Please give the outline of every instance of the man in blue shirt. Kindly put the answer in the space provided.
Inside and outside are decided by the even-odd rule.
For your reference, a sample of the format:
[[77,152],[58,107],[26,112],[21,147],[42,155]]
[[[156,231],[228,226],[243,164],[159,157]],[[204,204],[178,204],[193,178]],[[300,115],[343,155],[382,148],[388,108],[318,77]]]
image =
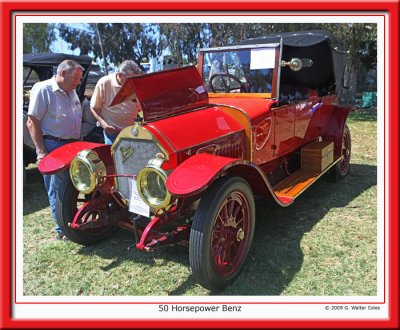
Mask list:
[[[37,159],[39,163],[46,154],[63,145],[80,139],[80,134],[82,118],[82,111],[80,101],[75,90],[81,81],[84,68],[78,62],[71,60],[65,60],[59,64],[56,75],[47,80],[36,83],[31,90],[27,124],[28,129],[36,148]],[[44,175],[44,181],[48,196],[51,210],[53,218],[56,224],[57,239],[67,239],[58,226],[55,209],[57,192],[65,172],[61,172],[53,175]]]

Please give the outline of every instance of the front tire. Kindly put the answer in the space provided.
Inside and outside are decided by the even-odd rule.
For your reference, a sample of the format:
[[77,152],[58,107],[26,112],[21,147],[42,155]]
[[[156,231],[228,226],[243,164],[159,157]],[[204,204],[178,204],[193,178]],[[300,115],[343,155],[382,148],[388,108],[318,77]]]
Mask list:
[[64,177],[57,194],[56,205],[56,212],[58,225],[64,234],[73,242],[83,245],[91,245],[104,240],[116,231],[117,227],[110,225],[94,229],[91,229],[83,231],[70,228],[68,224],[72,222],[76,213],[77,213],[80,203],[89,201],[91,196],[81,194],[77,191],[72,182],[70,177],[67,173]]
[[193,220],[189,243],[189,259],[194,278],[205,288],[214,291],[221,291],[231,284],[239,275],[249,252],[254,233],[255,221],[255,206],[252,191],[246,181],[238,177],[225,177],[216,181],[206,192],[202,198]]

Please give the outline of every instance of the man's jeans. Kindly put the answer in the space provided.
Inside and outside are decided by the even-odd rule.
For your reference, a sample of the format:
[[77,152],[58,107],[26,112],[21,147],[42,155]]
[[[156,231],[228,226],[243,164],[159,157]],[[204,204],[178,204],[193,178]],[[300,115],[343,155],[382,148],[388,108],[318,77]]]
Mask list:
[[113,143],[116,139],[119,134],[119,132],[114,134],[107,133],[106,130],[103,130],[104,138],[105,142],[103,143],[107,144],[111,144],[109,145],[113,144]]
[[[58,225],[56,213],[55,209],[56,203],[56,199],[58,190],[64,176],[64,175],[68,175],[68,171],[63,171],[52,175],[43,175],[45,187],[47,192],[52,215],[54,221],[56,225],[55,229],[57,233],[62,234],[62,232]],[[49,153],[55,149],[67,143],[61,142],[50,140],[44,139],[44,144],[46,149]]]

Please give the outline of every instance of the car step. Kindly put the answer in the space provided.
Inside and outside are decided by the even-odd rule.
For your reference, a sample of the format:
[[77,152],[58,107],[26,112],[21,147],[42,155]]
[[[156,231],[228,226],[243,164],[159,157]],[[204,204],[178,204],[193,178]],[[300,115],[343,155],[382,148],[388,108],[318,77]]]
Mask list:
[[294,200],[296,198],[332,167],[341,160],[341,157],[335,157],[333,162],[322,171],[313,170],[301,168],[293,173],[274,187],[273,186],[273,190],[276,196],[282,203],[287,204],[291,204]]

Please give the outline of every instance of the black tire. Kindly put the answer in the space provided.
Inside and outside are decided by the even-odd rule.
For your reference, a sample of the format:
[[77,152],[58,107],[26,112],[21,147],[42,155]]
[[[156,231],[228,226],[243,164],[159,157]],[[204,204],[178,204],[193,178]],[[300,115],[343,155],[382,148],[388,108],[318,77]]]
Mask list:
[[343,159],[337,163],[331,168],[328,172],[327,178],[329,182],[337,182],[343,178],[350,173],[351,146],[351,137],[350,130],[346,124],[344,127],[342,139],[342,148],[341,155],[343,155]]
[[[73,242],[83,245],[91,245],[104,240],[115,232],[118,228],[114,226],[108,225],[100,228],[90,229],[83,231],[70,228],[68,224],[72,222],[78,210],[78,199],[79,193],[73,185],[69,175],[66,172],[62,182],[60,185],[56,201],[56,212],[58,224],[63,233]],[[86,200],[90,200],[91,196],[85,195]]]
[[194,278],[205,288],[212,291],[221,291],[231,284],[239,275],[249,252],[254,234],[255,220],[255,209],[253,193],[246,181],[239,177],[225,177],[216,181],[204,194],[195,213],[191,230],[189,244],[189,260]]

